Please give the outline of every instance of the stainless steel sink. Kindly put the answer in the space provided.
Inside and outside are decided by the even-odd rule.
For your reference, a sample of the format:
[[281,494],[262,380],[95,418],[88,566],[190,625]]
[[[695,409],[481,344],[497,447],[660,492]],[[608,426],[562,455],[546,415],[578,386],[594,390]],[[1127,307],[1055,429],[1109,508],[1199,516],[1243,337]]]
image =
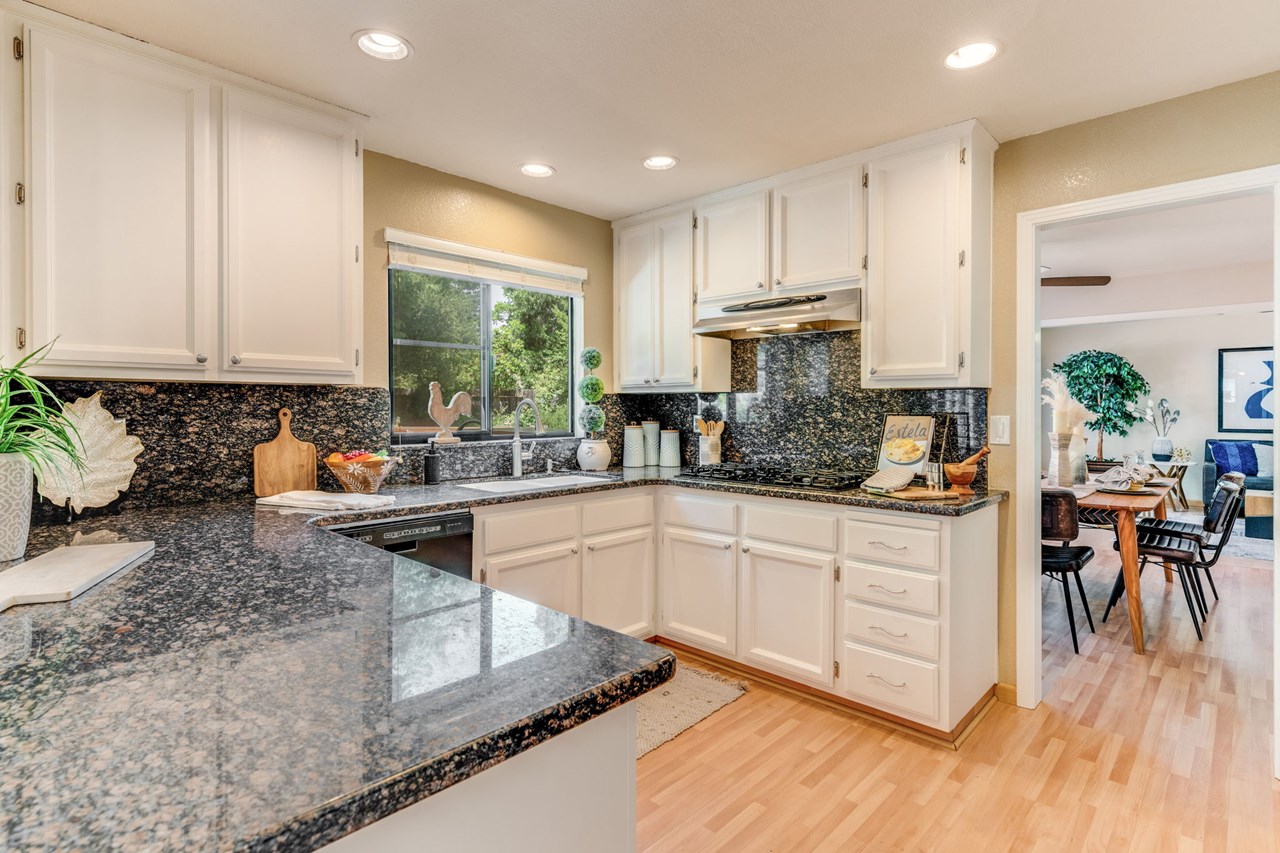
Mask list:
[[519,480],[500,480],[459,485],[465,488],[499,494],[503,494],[527,491],[543,490],[596,485],[607,482],[604,478],[581,475],[565,475]]

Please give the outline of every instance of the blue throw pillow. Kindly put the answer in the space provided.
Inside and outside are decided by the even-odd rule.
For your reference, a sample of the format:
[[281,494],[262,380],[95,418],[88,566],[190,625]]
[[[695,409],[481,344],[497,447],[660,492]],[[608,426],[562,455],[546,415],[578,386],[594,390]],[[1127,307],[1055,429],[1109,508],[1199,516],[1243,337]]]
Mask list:
[[1247,476],[1256,476],[1258,472],[1258,460],[1252,444],[1245,441],[1210,441],[1210,448],[1215,462],[1220,472],[1237,472]]

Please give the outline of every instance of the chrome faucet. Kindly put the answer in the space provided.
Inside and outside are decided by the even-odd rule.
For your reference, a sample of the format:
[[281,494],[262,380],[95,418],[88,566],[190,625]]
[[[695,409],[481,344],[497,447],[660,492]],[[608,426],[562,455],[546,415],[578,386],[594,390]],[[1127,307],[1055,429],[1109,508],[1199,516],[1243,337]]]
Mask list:
[[523,453],[520,434],[520,416],[523,409],[527,406],[532,409],[535,417],[535,435],[541,435],[545,433],[541,419],[540,412],[534,400],[529,397],[520,401],[514,412],[513,456],[512,477],[519,478],[523,476],[523,462],[532,460],[532,448],[527,455]]

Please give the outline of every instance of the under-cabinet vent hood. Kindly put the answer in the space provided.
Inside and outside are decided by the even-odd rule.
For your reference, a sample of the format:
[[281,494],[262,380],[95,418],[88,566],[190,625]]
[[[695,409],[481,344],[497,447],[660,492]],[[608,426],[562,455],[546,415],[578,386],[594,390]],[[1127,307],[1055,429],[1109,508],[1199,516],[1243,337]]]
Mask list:
[[753,338],[792,334],[802,334],[841,331],[857,328],[860,320],[861,288],[851,288],[832,292],[804,295],[778,295],[730,305],[699,307],[694,329],[697,334],[727,338]]

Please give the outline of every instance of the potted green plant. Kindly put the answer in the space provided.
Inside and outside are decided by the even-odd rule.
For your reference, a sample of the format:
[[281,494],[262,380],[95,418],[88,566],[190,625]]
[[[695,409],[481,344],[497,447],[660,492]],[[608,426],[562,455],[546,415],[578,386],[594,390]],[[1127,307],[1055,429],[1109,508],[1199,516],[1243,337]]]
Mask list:
[[1127,359],[1113,353],[1094,350],[1076,352],[1051,368],[1063,376],[1070,394],[1092,412],[1094,418],[1084,425],[1098,433],[1096,457],[1099,462],[1103,460],[1103,437],[1107,434],[1125,436],[1139,418],[1132,408],[1141,397],[1149,393],[1150,385]]
[[69,460],[76,468],[81,465],[79,447],[74,428],[61,416],[62,404],[45,385],[27,374],[24,369],[44,357],[52,343],[28,355],[11,367],[0,366],[0,562],[21,558],[26,548],[32,511],[34,475],[52,473],[58,463]]
[[577,453],[578,466],[584,471],[603,470],[608,467],[611,457],[611,451],[607,441],[596,436],[604,430],[606,418],[603,410],[598,404],[604,393],[603,381],[592,373],[602,365],[602,355],[597,348],[591,347],[583,350],[580,356],[580,362],[587,374],[579,381],[578,392],[586,403],[578,414],[578,423],[589,436],[580,442]]

